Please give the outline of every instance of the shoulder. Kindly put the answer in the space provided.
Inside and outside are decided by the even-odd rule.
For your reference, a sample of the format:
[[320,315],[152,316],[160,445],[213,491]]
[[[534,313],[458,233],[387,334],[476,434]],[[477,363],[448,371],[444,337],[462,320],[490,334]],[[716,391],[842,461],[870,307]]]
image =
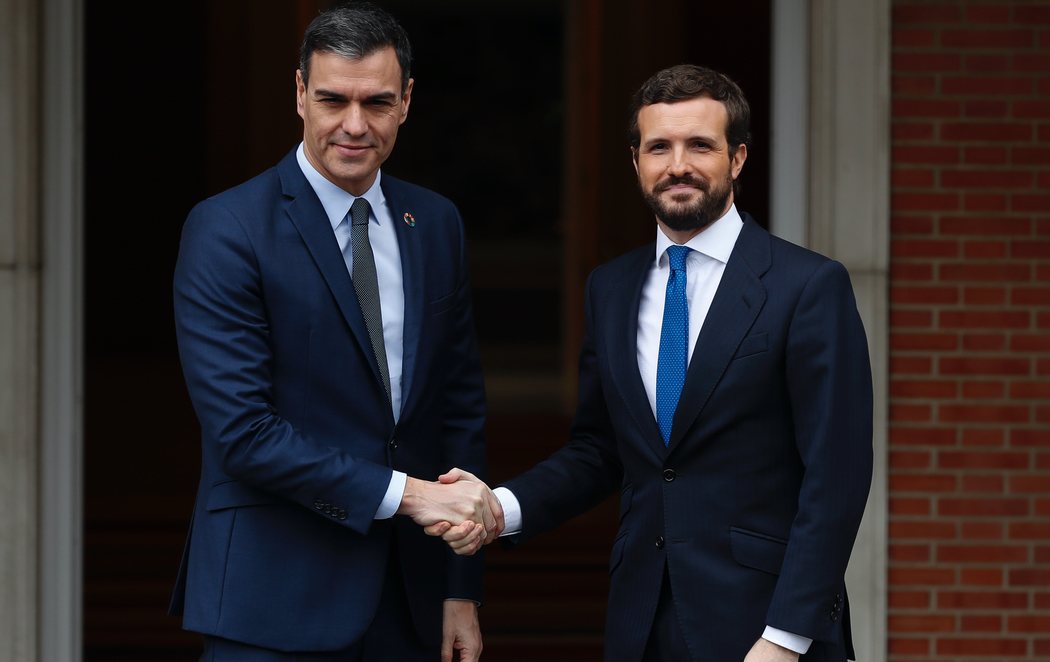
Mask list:
[[240,184],[209,197],[195,205],[188,217],[184,231],[195,229],[211,228],[218,229],[229,224],[242,225],[249,224],[254,220],[267,218],[282,197],[280,181],[276,168],[271,168]]
[[632,250],[596,267],[590,274],[590,281],[595,289],[614,289],[620,287],[625,280],[632,280],[641,277],[642,273],[650,267],[655,257],[655,247],[653,243],[649,243]]

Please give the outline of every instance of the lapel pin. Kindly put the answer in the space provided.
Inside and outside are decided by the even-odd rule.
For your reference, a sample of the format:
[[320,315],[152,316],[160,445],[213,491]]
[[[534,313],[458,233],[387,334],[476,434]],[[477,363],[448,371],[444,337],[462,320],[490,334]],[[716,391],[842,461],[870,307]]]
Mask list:
[[415,227],[416,223],[415,219],[411,213],[406,212],[403,218],[405,223],[410,227]]

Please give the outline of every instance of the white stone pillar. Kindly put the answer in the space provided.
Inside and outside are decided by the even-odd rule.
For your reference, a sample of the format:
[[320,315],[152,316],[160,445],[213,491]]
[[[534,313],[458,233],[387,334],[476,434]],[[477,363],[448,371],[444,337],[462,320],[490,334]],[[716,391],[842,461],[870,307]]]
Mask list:
[[0,0],[0,659],[17,662],[37,660],[38,556],[38,488],[39,345],[38,338],[40,275],[38,188],[38,127],[37,4],[32,0]]
[[849,270],[868,338],[874,381],[874,446],[875,472],[870,497],[847,574],[857,660],[877,662],[887,659],[886,596],[887,583],[888,335],[889,202],[890,0],[810,0],[810,104],[809,140],[810,176],[808,242],[813,249],[841,261]]

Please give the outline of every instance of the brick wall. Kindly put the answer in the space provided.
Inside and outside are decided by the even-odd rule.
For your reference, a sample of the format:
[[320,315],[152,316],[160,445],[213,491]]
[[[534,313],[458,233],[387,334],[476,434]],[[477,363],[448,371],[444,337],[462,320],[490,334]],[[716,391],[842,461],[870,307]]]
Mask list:
[[889,651],[893,661],[1050,659],[1050,1],[927,2],[898,0],[892,3],[892,166]]

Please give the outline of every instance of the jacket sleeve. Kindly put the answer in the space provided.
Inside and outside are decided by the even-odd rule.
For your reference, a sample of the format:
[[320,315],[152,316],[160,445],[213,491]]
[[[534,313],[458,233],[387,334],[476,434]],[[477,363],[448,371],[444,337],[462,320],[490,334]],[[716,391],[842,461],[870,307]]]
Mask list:
[[201,425],[204,443],[216,446],[205,451],[218,456],[223,473],[247,485],[297,503],[315,512],[322,503],[342,504],[333,512],[329,507],[328,519],[362,533],[367,532],[391,478],[391,468],[359,459],[303,435],[284,419],[275,406],[272,376],[275,361],[269,340],[270,327],[259,265],[248,234],[232,212],[213,199],[195,206],[184,226],[174,278],[174,310],[179,354],[189,394]]
[[786,553],[766,619],[770,626],[817,640],[837,641],[840,637],[844,606],[844,574],[863,513],[872,476],[872,381],[865,335],[847,272],[841,264],[830,260],[817,268],[803,289],[791,319],[787,337],[786,370],[796,445],[804,467],[796,517],[790,531]]

